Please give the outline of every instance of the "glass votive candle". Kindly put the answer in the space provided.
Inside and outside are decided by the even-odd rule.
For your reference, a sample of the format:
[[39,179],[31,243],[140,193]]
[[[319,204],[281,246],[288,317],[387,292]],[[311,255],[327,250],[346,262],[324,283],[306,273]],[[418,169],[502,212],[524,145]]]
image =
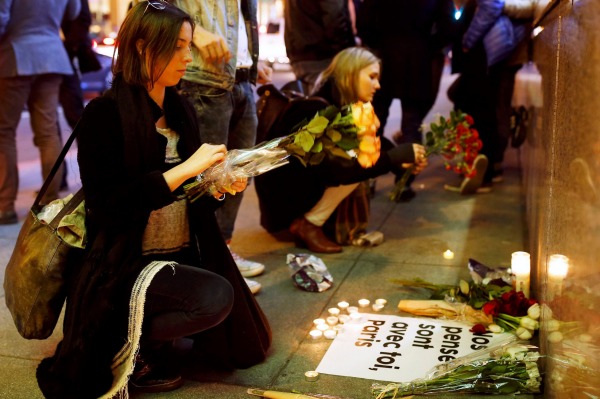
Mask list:
[[366,299],[359,299],[358,301],[359,307],[364,308],[370,305],[370,300]]
[[340,309],[335,307],[333,307],[328,309],[328,313],[332,316],[338,316],[340,313]]
[[324,331],[323,334],[327,339],[334,339],[337,335],[337,331],[333,329],[331,329]]
[[350,316],[346,314],[345,314],[338,316],[338,322],[343,324],[348,322],[350,320]]
[[349,306],[347,309],[348,314],[357,313],[359,312],[358,307],[354,306]]
[[316,326],[316,328],[317,330],[324,331],[328,329],[329,327],[327,323],[323,323]]
[[338,303],[337,306],[341,311],[346,311],[350,305],[349,304],[347,301],[342,301]]
[[319,373],[315,371],[308,371],[306,372],[305,373],[305,377],[306,381],[312,382],[317,381],[319,377]]
[[315,340],[321,338],[323,335],[323,331],[315,329],[314,329],[310,331],[309,334],[313,340]]
[[381,305],[385,306],[387,304],[387,300],[382,298],[380,298],[375,300],[375,304]]
[[322,318],[316,318],[318,319],[314,319],[313,322],[315,326],[315,327],[321,324],[325,324],[326,322],[326,320]]
[[454,253],[450,250],[449,249],[444,252],[443,253],[443,258],[449,260],[455,259],[454,258]]
[[328,317],[327,317],[326,321],[329,326],[333,326],[337,324],[339,320],[338,317],[334,316],[330,316]]
[[372,307],[373,311],[378,312],[382,310],[384,306],[385,305],[375,303],[375,304],[372,305]]

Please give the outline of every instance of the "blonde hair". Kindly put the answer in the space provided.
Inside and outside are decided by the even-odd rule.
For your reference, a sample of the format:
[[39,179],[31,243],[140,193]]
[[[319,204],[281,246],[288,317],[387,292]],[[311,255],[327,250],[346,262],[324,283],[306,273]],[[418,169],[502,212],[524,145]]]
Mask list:
[[381,64],[380,59],[367,49],[360,47],[350,47],[339,52],[333,59],[329,65],[320,75],[315,86],[319,86],[330,78],[334,81],[340,95],[341,104],[349,104],[358,101],[358,89],[359,75],[361,70],[375,63]]

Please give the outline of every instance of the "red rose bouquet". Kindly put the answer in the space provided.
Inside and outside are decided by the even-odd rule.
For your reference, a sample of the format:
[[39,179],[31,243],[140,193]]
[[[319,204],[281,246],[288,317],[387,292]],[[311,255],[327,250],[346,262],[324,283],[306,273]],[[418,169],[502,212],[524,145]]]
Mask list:
[[[428,125],[424,125],[420,128],[425,137],[425,156],[434,155],[441,155],[444,159],[445,168],[459,174],[463,174],[466,177],[473,177],[476,172],[473,167],[473,163],[478,153],[482,146],[478,131],[471,127],[474,122],[471,116],[458,110],[456,111],[451,111],[449,119],[441,116],[435,121]],[[394,201],[398,201],[408,179],[414,170],[410,167],[396,184],[389,197]]]

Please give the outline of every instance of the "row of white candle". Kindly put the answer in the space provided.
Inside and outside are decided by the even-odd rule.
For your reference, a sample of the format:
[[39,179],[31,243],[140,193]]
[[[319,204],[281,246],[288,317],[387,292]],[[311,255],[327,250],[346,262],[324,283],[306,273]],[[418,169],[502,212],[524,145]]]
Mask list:
[[[530,297],[530,275],[531,271],[530,258],[530,254],[522,251],[512,253],[511,266],[512,272],[515,276],[513,287],[517,291],[522,291],[526,297]],[[561,294],[563,280],[567,275],[569,267],[569,258],[560,254],[554,254],[549,256],[548,269],[548,294],[551,296]]]
[[[341,325],[350,322],[356,323],[362,321],[362,316],[358,308],[367,308],[371,303],[369,299],[358,299],[358,307],[352,306],[346,301],[339,302],[336,307],[329,308],[328,311],[329,316],[326,318],[318,318],[313,321],[314,327],[309,333],[312,339],[319,339],[324,336],[328,339],[334,339],[337,335],[338,330],[341,329]],[[380,298],[373,303],[372,308],[375,311],[381,311],[387,302],[387,300]]]

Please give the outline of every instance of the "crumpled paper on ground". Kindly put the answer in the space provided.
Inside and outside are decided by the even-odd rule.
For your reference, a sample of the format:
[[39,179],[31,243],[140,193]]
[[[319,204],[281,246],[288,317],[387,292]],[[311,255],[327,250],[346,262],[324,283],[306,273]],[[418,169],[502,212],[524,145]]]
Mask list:
[[314,255],[306,254],[287,254],[287,263],[291,270],[292,274],[292,280],[296,286],[307,291],[314,292],[321,292],[330,288],[333,284],[333,279],[327,268],[322,260]]

